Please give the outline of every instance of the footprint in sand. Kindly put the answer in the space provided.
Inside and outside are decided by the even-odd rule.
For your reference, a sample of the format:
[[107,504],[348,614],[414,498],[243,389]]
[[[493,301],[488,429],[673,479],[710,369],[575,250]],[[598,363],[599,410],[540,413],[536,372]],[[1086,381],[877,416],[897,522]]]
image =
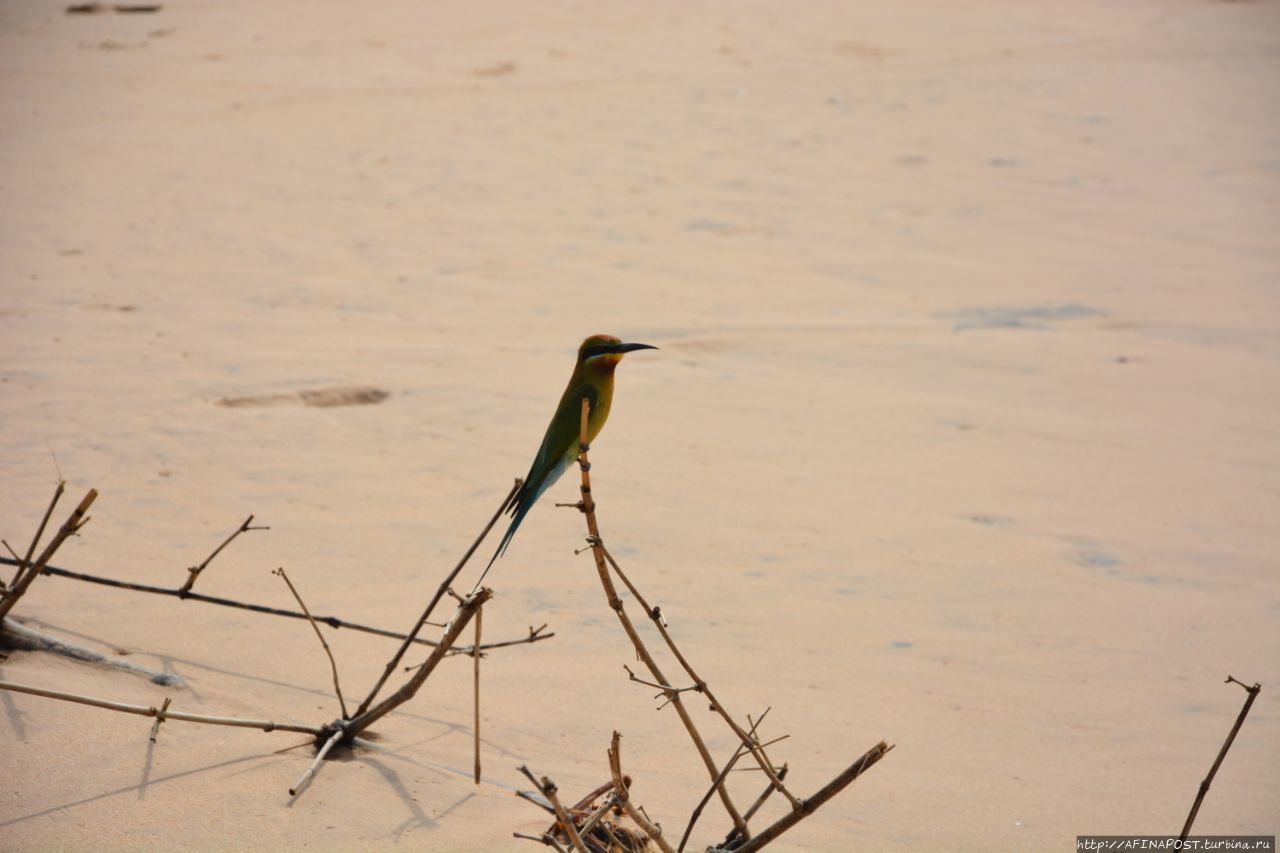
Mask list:
[[224,397],[217,401],[217,405],[228,407],[257,407],[288,404],[298,404],[317,407],[328,407],[376,404],[391,396],[389,391],[370,386],[339,386],[326,388],[306,390],[299,392],[237,397]]

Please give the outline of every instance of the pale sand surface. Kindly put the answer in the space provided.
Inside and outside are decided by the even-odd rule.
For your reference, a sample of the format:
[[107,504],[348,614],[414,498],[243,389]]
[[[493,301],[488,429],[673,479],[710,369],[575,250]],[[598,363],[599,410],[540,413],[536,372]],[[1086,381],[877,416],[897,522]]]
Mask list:
[[[603,331],[663,348],[627,357],[610,424],[592,455],[604,535],[729,707],[741,715],[772,707],[765,733],[793,735],[771,751],[807,795],[882,737],[898,748],[857,784],[782,839],[777,849],[1071,849],[1077,832],[1176,832],[1244,697],[1226,673],[1265,685],[1197,820],[1201,831],[1274,833],[1280,823],[1280,542],[1280,3],[1266,2],[539,3],[174,2],[155,15],[66,16],[59,1],[0,4],[0,535],[24,547],[57,477],[46,440],[71,487],[59,520],[89,486],[101,491],[90,526],[58,554],[56,565],[172,586],[250,511],[273,529],[238,540],[199,582],[203,592],[289,606],[288,592],[269,570],[284,564],[314,611],[404,629],[530,458],[584,335]],[[380,724],[382,751],[331,764],[296,804],[285,793],[310,759],[295,736],[167,723],[148,758],[147,720],[26,696],[0,694],[0,848],[535,850],[510,836],[546,826],[538,810],[514,798],[520,762],[554,777],[570,799],[604,781],[609,732],[620,729],[637,798],[676,834],[707,781],[674,716],[622,673],[634,656],[602,598],[575,513],[551,506],[577,497],[568,477],[539,504],[493,575],[484,631],[495,640],[547,621],[556,639],[492,655],[484,673],[484,784],[471,784],[469,664],[451,662],[411,707]],[[180,691],[44,655],[15,653],[0,665],[3,679],[188,710],[322,723],[335,717],[327,665],[309,629],[297,622],[45,578],[14,613],[37,626],[183,675]],[[330,636],[350,694],[364,694],[394,643],[344,631]],[[341,384],[386,389],[384,402],[329,408],[301,405],[296,393]],[[717,757],[733,740],[694,702]],[[727,824],[713,804],[694,841],[714,842]],[[742,801],[760,789],[759,773],[735,779]],[[217,406],[224,397],[267,397],[260,406]]]

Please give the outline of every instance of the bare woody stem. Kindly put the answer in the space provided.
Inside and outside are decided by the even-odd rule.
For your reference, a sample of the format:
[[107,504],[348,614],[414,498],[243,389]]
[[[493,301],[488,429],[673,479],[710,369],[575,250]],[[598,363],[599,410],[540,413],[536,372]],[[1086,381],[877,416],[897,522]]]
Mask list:
[[[714,781],[692,812],[677,849],[683,851],[693,829],[714,792],[727,776],[744,753],[744,746],[740,743],[729,760],[724,765],[719,775]],[[750,733],[753,737],[760,724],[768,713],[767,709],[760,719],[753,723]],[[744,821],[749,821],[754,811],[754,807],[744,814]],[[771,781],[769,791],[774,789]]]
[[413,697],[448,652],[477,611],[494,594],[487,587],[466,597],[459,606],[439,643],[432,651],[426,662],[414,672],[413,676],[397,691],[367,711],[357,713],[345,727],[347,740],[352,739],[376,720]]
[[480,665],[481,655],[480,651],[482,628],[482,618],[483,610],[481,606],[475,612],[475,636],[472,653],[473,661],[473,696],[474,716],[473,723],[474,745],[474,784],[479,785],[481,780],[480,735],[481,714],[480,707]]
[[60,528],[35,562],[29,565],[26,571],[0,600],[0,621],[4,618],[22,596],[37,576],[41,574],[45,566],[63,542],[78,531],[87,521],[87,511],[97,497],[97,491],[91,488],[80,503]]
[[[720,773],[687,709],[682,701],[679,693],[665,676],[642,640],[628,616],[622,601],[618,596],[610,575],[595,513],[595,505],[591,489],[587,440],[590,399],[583,397],[580,422],[581,509],[586,518],[591,548],[599,577],[609,605],[613,609],[639,656],[660,686],[665,691],[688,733],[712,780],[716,780]],[[746,824],[731,799],[722,779],[716,788],[721,800],[735,827],[743,837],[751,837]]]
[[330,751],[344,735],[344,729],[339,725],[331,733],[317,752],[311,764],[295,784],[289,790],[290,797],[297,797],[309,781],[316,773],[321,763]]
[[39,542],[42,537],[52,513],[65,490],[65,481],[60,479],[53,495],[25,555],[17,564],[18,568],[10,585],[11,587],[16,585],[30,564]]
[[631,801],[628,786],[621,771],[620,758],[620,733],[614,730],[608,756],[613,784],[614,796],[627,814],[658,846],[663,853],[675,853],[663,836],[662,828],[654,823],[637,807]]
[[218,546],[210,554],[200,565],[188,569],[189,574],[187,579],[178,591],[178,597],[185,597],[192,587],[197,578],[213,559],[237,537],[242,533],[252,530],[266,530],[270,528],[264,526],[254,527],[250,526],[254,517],[251,513],[247,519]]
[[[546,800],[549,805],[548,810],[555,815],[557,823],[563,830],[573,849],[579,853],[588,853],[574,820],[559,800],[556,785],[546,776],[536,778],[526,765],[521,765],[517,769],[532,782],[538,791]],[[558,849],[564,849],[549,835],[545,835],[539,840]]]
[[[72,571],[46,564],[42,574],[72,579],[115,588],[181,598],[185,601],[193,601],[247,610],[253,612],[298,619],[308,619],[307,613],[206,595],[192,591],[183,596],[179,596],[179,589],[141,584]],[[404,641],[406,634],[356,623],[332,615],[316,615],[311,617],[316,622],[334,629],[345,629]],[[546,624],[536,629],[531,628],[528,636],[520,639],[489,643],[481,646],[481,651],[542,641],[555,636],[554,632],[544,633]],[[436,646],[436,641],[414,637],[412,643],[429,646]],[[0,564],[20,566],[21,560],[0,557]],[[454,653],[471,653],[471,647],[456,647]]]
[[812,796],[800,802],[800,807],[790,811],[776,822],[740,846],[732,849],[737,853],[752,853],[771,842],[833,797],[850,784],[867,769],[871,767],[893,748],[885,742],[881,741]]
[[365,713],[410,646],[420,630],[425,625],[434,609],[484,539],[510,503],[521,485],[521,481],[517,479],[509,492],[491,518],[454,568],[441,584],[413,628],[406,637],[401,646],[388,663],[378,680],[356,711],[357,717]]
[[704,693],[714,709],[727,723],[760,766],[776,789],[786,797],[794,808],[800,808],[801,804],[783,785],[767,756],[754,737],[742,728],[714,695],[709,686],[695,671],[677,647],[666,626],[659,609],[650,606],[643,596],[622,570],[616,561],[601,543],[598,547],[609,564],[622,580],[638,603],[650,617],[672,653],[679,662],[699,692]]
[[1207,775],[1201,784],[1180,836],[1180,841],[1186,841],[1199,809],[1216,774],[1261,689],[1260,683],[1247,685],[1232,676],[1228,675],[1225,683],[1237,683],[1247,692],[1248,696],[1236,720]]
[[162,710],[155,707],[125,703],[51,690],[0,680],[0,689],[67,701],[136,715],[197,723],[259,729],[267,732],[280,731],[307,733],[318,737],[326,733],[322,727],[282,723],[269,721],[195,714],[166,709]]
[[333,682],[343,719],[348,719],[347,708],[340,687],[337,666],[330,648],[309,610],[285,572],[284,567],[279,567],[273,573],[279,575],[284,581],[300,607],[304,613],[317,636],[325,652],[330,664]]

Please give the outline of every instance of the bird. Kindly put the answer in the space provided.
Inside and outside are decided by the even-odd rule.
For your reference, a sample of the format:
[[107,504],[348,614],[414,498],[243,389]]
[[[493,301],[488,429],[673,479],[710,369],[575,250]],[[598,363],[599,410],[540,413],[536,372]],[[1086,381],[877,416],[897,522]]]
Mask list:
[[512,519],[488,566],[503,554],[521,523],[538,498],[561,477],[577,457],[579,451],[582,398],[589,400],[586,442],[591,443],[602,429],[609,415],[613,395],[615,370],[625,353],[658,347],[642,343],[624,343],[617,337],[597,333],[586,338],[579,347],[575,366],[526,477],[504,509]]

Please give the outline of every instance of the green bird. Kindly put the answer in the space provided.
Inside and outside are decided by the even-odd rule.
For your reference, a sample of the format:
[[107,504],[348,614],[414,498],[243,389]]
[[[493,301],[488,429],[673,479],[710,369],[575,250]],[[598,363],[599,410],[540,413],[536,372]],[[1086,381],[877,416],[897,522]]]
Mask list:
[[579,348],[575,367],[528,473],[521,486],[505,509],[513,518],[490,562],[489,567],[503,553],[528,512],[541,495],[556,482],[575,460],[579,451],[582,398],[589,399],[587,442],[592,442],[602,429],[609,415],[613,394],[615,370],[624,354],[637,350],[658,348],[644,343],[623,343],[618,338],[607,335],[592,335],[584,340]]

